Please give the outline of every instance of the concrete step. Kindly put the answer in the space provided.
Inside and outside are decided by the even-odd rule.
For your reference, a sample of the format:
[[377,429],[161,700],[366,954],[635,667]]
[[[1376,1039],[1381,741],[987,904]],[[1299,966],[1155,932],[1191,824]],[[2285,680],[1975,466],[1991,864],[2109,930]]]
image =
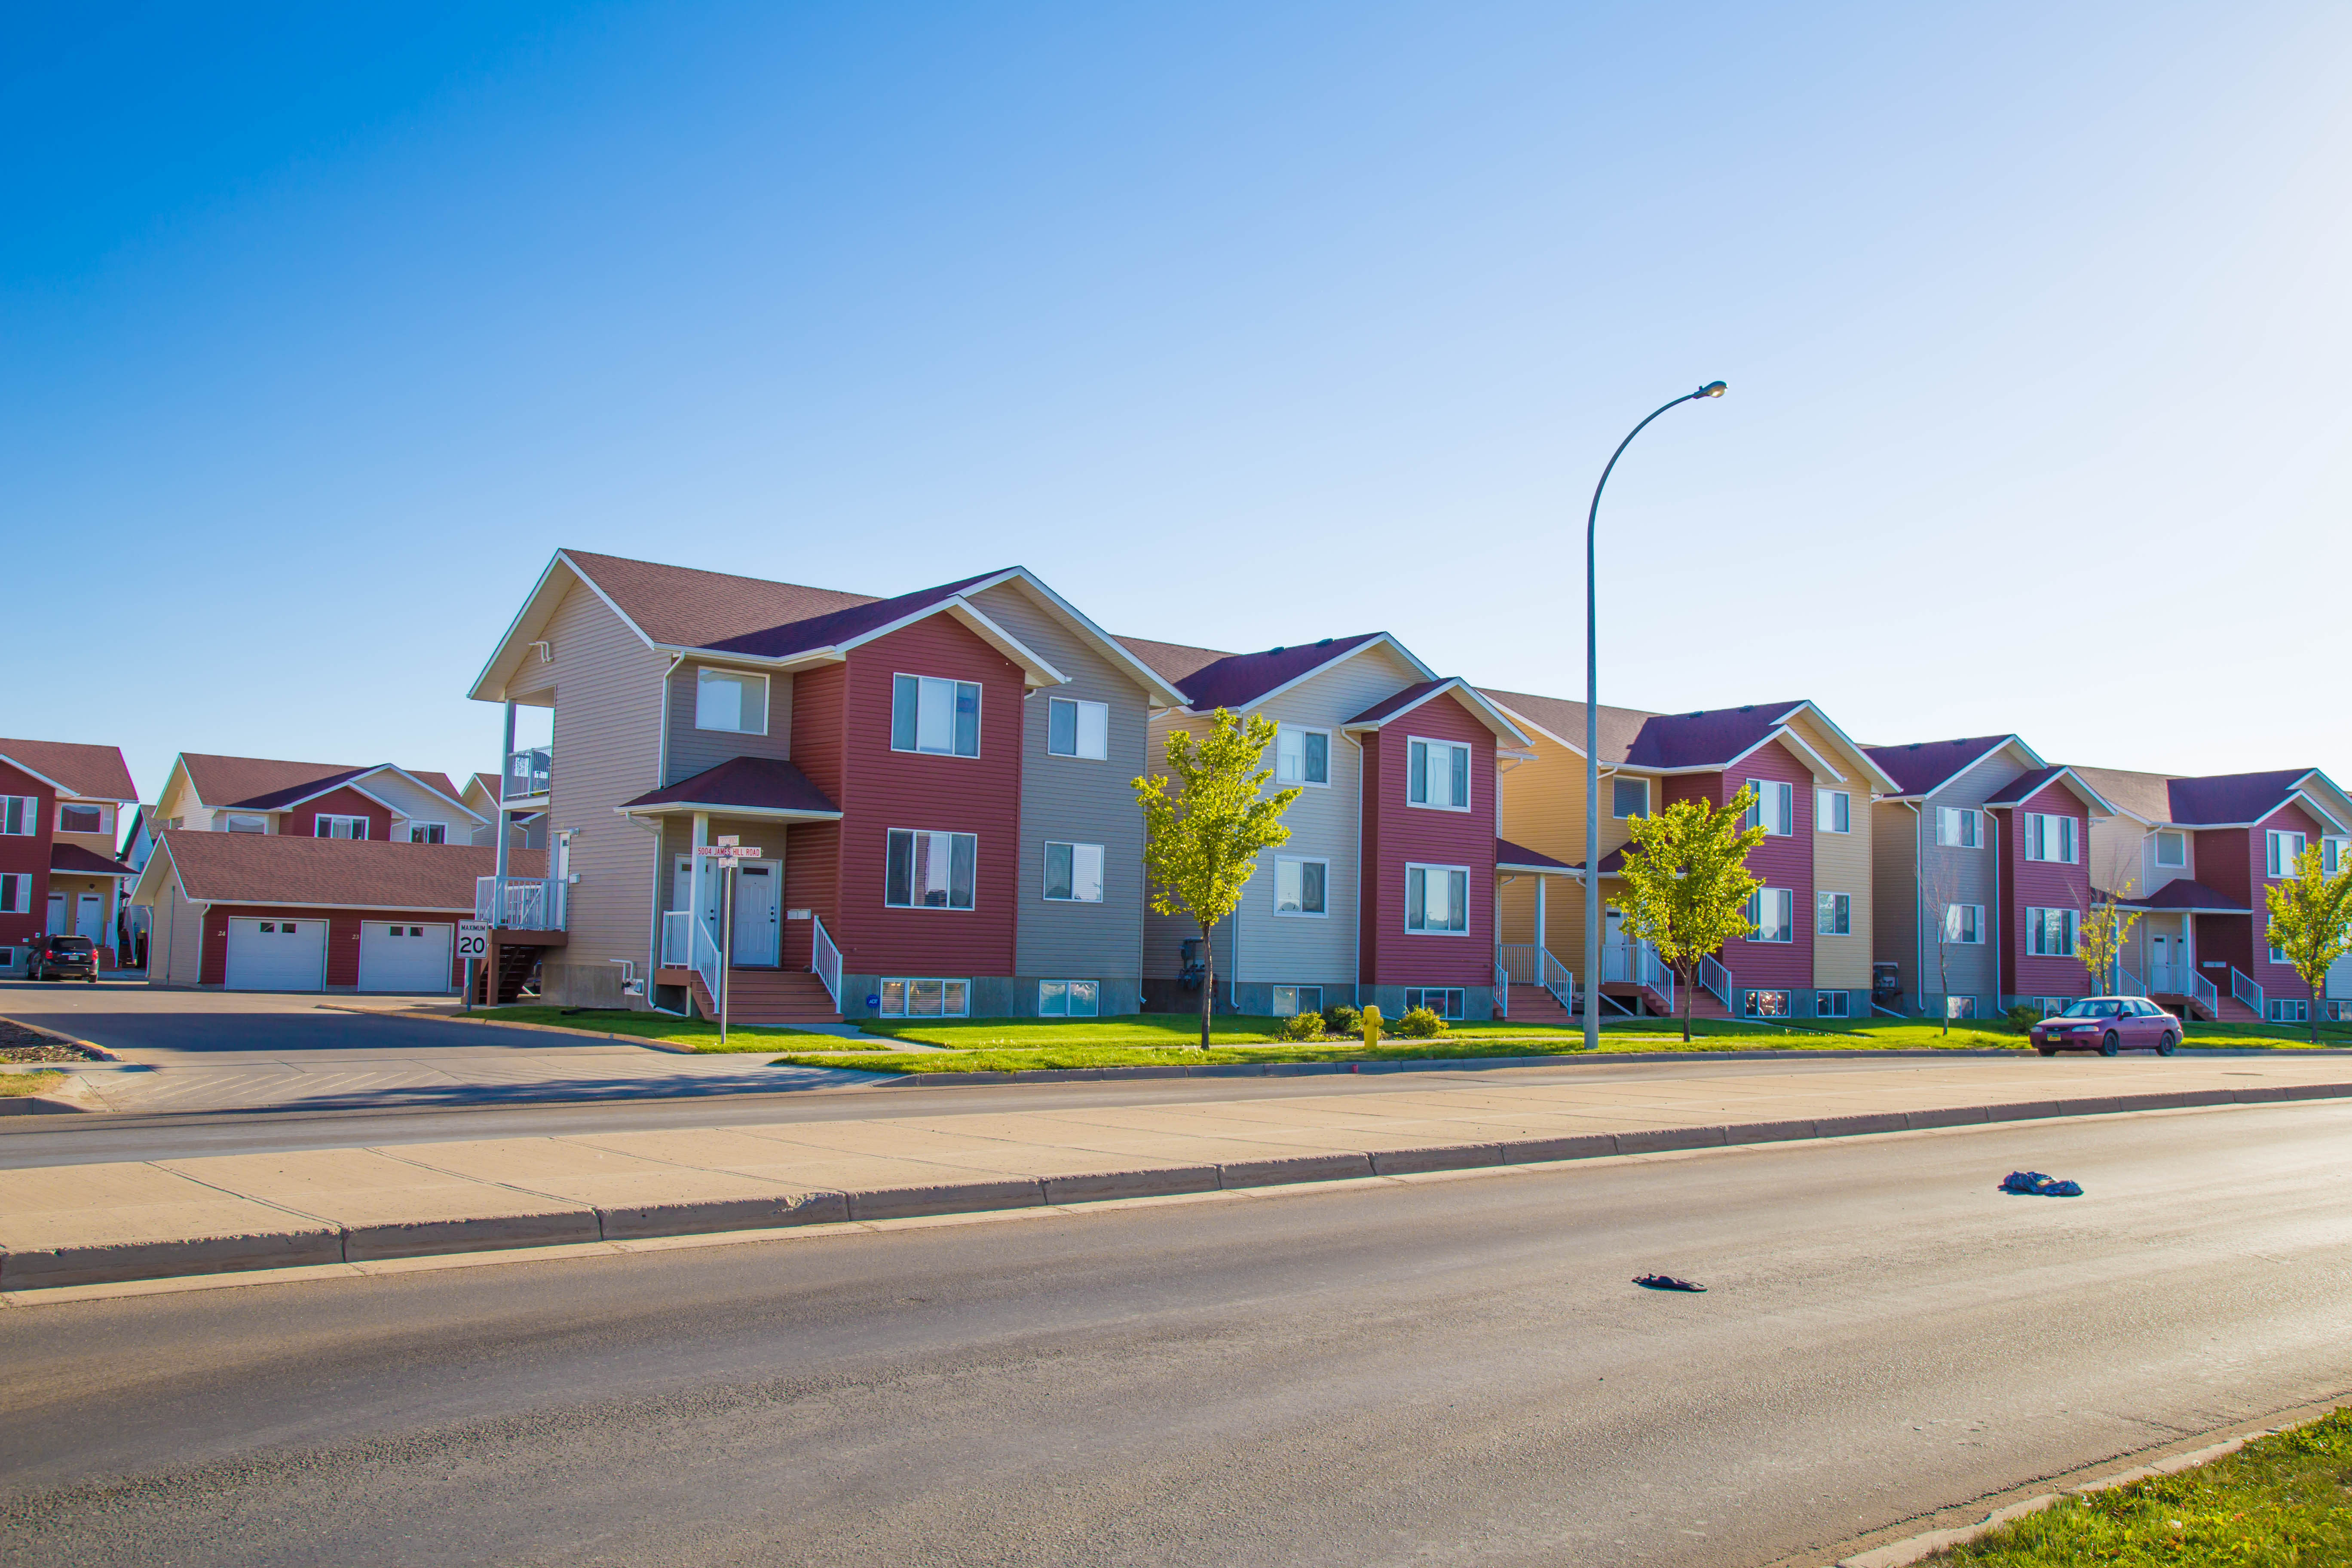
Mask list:
[[1541,986],[1514,983],[1508,988],[1507,1001],[1509,1022],[1560,1026],[1572,1026],[1574,1018],[1548,990]]
[[[740,970],[730,973],[728,1013],[730,1025],[786,1026],[818,1023],[837,1024],[844,1021],[821,983],[814,974],[804,972]],[[697,1010],[707,1019],[716,1019],[718,1005],[698,974],[692,981],[691,991]]]

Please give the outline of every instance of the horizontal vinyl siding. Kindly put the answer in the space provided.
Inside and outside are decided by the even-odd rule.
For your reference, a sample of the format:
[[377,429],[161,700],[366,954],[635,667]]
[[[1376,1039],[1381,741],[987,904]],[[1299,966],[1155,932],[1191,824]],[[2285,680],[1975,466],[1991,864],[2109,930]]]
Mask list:
[[694,776],[731,759],[744,756],[790,760],[792,756],[792,711],[794,676],[782,672],[768,673],[768,712],[765,734],[698,730],[695,725],[699,670],[706,667],[691,661],[681,664],[668,678],[670,693],[666,785]]
[[[1812,842],[1815,905],[1802,912],[1813,943],[1813,987],[1825,989],[1864,990],[1871,985],[1875,896],[1873,876],[1873,814],[1870,808],[1870,787],[1846,747],[1808,712],[1790,720],[1790,728],[1823,758],[1832,759],[1846,777],[1836,780],[1816,773],[1815,789],[1841,791],[1848,795],[1851,832],[1842,835],[1821,831],[1817,803]],[[1825,936],[1817,930],[1818,894],[1839,891],[1852,897],[1848,934]]]
[[1881,802],[1867,808],[1872,820],[1873,882],[1872,938],[1874,961],[1896,963],[1905,994],[1919,993],[1919,900],[1916,882],[1918,816],[1909,805]]
[[[1365,981],[1381,985],[1493,985],[1494,976],[1495,739],[1491,731],[1451,698],[1439,698],[1366,739],[1366,818],[1377,830],[1368,836]],[[1465,742],[1472,748],[1470,809],[1459,812],[1414,806],[1408,802],[1408,746],[1412,738]],[[1408,866],[1416,864],[1468,868],[1466,931],[1459,936],[1415,933],[1406,930]]]

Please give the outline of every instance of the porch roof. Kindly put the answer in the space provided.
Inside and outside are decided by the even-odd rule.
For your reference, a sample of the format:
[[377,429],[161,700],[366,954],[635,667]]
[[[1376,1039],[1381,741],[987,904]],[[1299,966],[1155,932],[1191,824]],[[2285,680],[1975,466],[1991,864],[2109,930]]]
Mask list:
[[739,756],[671,785],[640,795],[615,809],[634,815],[681,815],[701,812],[809,820],[839,820],[842,811],[789,760]]
[[[2118,897],[2116,901],[2122,907],[2166,913],[2251,914],[2250,908],[2191,879],[2177,879],[2142,898]],[[2095,889],[2095,897],[2103,900],[2109,895]]]
[[1547,875],[1569,875],[1573,869],[1566,863],[1497,837],[1495,847],[1496,868],[1497,871]]
[[53,842],[49,870],[54,874],[132,879],[139,875],[132,868],[77,845]]

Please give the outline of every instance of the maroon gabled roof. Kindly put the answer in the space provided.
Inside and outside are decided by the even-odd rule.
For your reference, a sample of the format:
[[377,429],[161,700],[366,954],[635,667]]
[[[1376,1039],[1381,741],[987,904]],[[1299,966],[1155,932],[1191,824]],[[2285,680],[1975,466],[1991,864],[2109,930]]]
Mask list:
[[[1622,846],[1601,858],[1599,867],[1600,873],[1604,876],[1621,873],[1623,867],[1627,847]],[[1581,872],[1584,868],[1584,862],[1570,863],[1569,869]]]
[[1343,721],[1345,725],[1376,727],[1389,718],[1412,708],[1444,689],[1461,683],[1457,677],[1416,682],[1381,700],[1361,712]]
[[344,770],[266,792],[245,799],[226,803],[226,809],[276,810],[296,802],[340,787],[377,770],[372,766]]
[[971,587],[1003,574],[1000,570],[885,599],[872,601],[702,645],[713,649],[764,658],[782,658],[831,647],[877,630],[898,620],[942,605]]
[[1786,715],[1805,705],[1801,700],[1682,714],[1656,715],[1645,721],[1624,760],[1628,766],[1672,769],[1728,764],[1770,736]]
[[131,868],[77,845],[53,842],[49,869],[54,873],[125,877],[137,875]]
[[[321,839],[286,836],[166,829],[159,841],[189,899],[202,902],[473,912],[476,879],[496,874],[497,850],[492,846],[420,845],[373,840]],[[545,875],[545,851],[510,849],[509,875],[533,878]]]
[[119,748],[103,745],[18,739],[0,739],[0,760],[8,760],[65,788],[68,793],[82,798],[135,805],[138,795]]
[[[2021,804],[2062,775],[2074,771],[2066,765],[2053,765],[2028,770],[1986,798],[1987,806],[2012,805]],[[2090,788],[2085,782],[2084,787],[2086,791]]]
[[1572,868],[1566,863],[1497,837],[1494,852],[1496,865],[1501,869],[1515,867],[1538,868],[1565,871]]
[[624,804],[622,810],[644,809],[660,805],[730,807],[835,814],[840,809],[792,763],[779,759],[739,756],[665,788],[647,793]]
[[1218,709],[1241,710],[1273,691],[1385,636],[1377,632],[1279,647],[1254,653],[1216,655],[1186,669],[1181,654],[1211,652],[1125,637],[1117,640],[1184,694],[1188,706],[1198,712]]
[[[2246,906],[2199,882],[2187,879],[2176,879],[2144,898],[2119,897],[2116,901],[2124,907],[2161,911],[2189,911],[2244,914],[2250,912]],[[2102,892],[2097,896],[2103,900],[2107,896]]]
[[2011,734],[1861,748],[1863,752],[1897,784],[1900,795],[1912,796],[1928,795],[1987,755],[2019,738]]
[[2259,822],[2285,802],[2298,782],[2314,769],[2294,769],[2283,771],[2168,780],[2171,821],[2191,825],[2219,825]]

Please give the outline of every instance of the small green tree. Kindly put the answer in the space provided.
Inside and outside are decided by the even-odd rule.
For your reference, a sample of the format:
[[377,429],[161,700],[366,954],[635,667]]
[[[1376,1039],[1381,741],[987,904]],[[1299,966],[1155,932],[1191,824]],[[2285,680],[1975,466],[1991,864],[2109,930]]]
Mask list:
[[1653,816],[1628,819],[1633,842],[1623,858],[1623,893],[1611,901],[1622,913],[1630,935],[1650,943],[1683,985],[1683,1040],[1691,1039],[1691,1005],[1702,961],[1720,951],[1727,941],[1752,931],[1746,907],[1761,882],[1746,870],[1745,858],[1766,837],[1763,826],[1747,827],[1743,822],[1756,797],[1746,785],[1720,811],[1696,799],[1677,802]]
[[2121,907],[2119,898],[2131,892],[2134,883],[2126,878],[2119,892],[2111,890],[2104,900],[2094,904],[2076,931],[2075,955],[2084,968],[2092,994],[2112,994],[2116,981],[2116,971],[2131,931],[2145,911]]
[[2308,985],[2312,999],[2309,1016],[2311,1043],[2318,1044],[2318,1026],[2326,971],[2352,947],[2352,856],[2347,856],[2332,877],[2324,872],[2321,848],[2314,846],[2297,858],[2294,879],[2266,885],[2270,944],[2284,952],[2287,962]]
[[1199,926],[1205,957],[1202,992],[1200,1047],[1209,1048],[1215,975],[1212,929],[1236,909],[1262,850],[1286,843],[1290,833],[1279,819],[1302,791],[1297,787],[1265,795],[1273,770],[1259,766],[1277,728],[1261,715],[1244,721],[1222,708],[1214,712],[1211,732],[1200,740],[1179,729],[1166,742],[1167,772],[1131,781],[1147,824],[1146,868],[1152,886],[1151,909],[1164,915],[1190,915]]

